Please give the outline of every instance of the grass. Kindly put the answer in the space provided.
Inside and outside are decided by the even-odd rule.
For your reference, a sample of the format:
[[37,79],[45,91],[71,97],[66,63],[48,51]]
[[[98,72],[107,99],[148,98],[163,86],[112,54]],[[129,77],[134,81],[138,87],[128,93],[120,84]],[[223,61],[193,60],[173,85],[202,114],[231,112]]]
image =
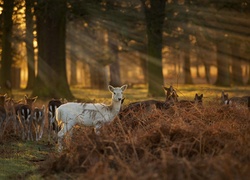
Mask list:
[[5,141],[8,139],[5,139],[2,143],[0,147],[0,165],[1,163],[0,172],[0,179],[16,178],[20,178],[25,174],[30,173],[28,174],[33,174],[34,170],[35,172],[39,166],[35,162],[46,160],[43,158],[45,158],[49,151],[44,149],[42,150],[41,151],[41,147],[45,145],[32,142],[25,142],[25,143],[21,141],[9,141],[11,142]]
[[[98,137],[94,135],[92,129],[79,126],[74,129],[73,141],[66,143],[65,150],[61,155],[54,151],[55,145],[48,144],[46,131],[42,142],[23,142],[7,136],[2,142],[0,146],[0,179],[39,179],[43,178],[48,179],[141,179],[240,179],[246,179],[250,174],[250,134],[249,130],[250,126],[250,113],[246,107],[223,107],[218,104],[218,99],[222,90],[229,93],[229,96],[237,95],[238,96],[249,95],[250,87],[219,88],[214,86],[204,85],[175,85],[180,99],[193,99],[195,93],[204,94],[204,106],[201,108],[194,107],[188,108],[178,108],[174,107],[164,112],[156,110],[149,112],[143,110],[134,112],[121,121],[117,120],[101,129],[102,137]],[[77,98],[92,101],[110,103],[110,93],[106,91],[93,90],[87,89],[72,89],[72,91]],[[125,105],[134,101],[148,99],[146,88],[127,89],[125,93]],[[35,105],[40,106],[47,103],[38,100]],[[18,91],[16,97],[21,97],[23,92]],[[164,100],[162,96],[157,98]]]
[[27,164],[26,160],[22,159],[9,158],[7,159],[1,159],[0,161],[2,168],[1,166],[1,170],[0,179],[6,179],[11,177],[11,176],[15,175],[15,176],[21,173],[23,173],[33,171],[36,169],[28,164]]

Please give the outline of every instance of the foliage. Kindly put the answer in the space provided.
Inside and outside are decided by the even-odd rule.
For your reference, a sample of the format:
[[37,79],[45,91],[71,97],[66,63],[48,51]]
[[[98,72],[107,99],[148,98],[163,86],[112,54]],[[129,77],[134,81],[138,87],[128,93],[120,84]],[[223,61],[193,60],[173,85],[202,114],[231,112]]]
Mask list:
[[[250,136],[249,132],[250,124],[250,119],[249,110],[245,107],[237,107],[221,106],[219,103],[219,97],[222,89],[214,86],[197,86],[199,85],[179,86],[175,85],[180,99],[192,99],[196,92],[203,93],[205,97],[203,107],[192,106],[179,108],[175,107],[171,108],[166,111],[161,111],[154,109],[150,111],[141,110],[130,114],[122,121],[117,119],[113,122],[102,128],[100,136],[96,136],[93,132],[91,128],[79,126],[75,127],[71,141],[70,138],[66,139],[66,149],[62,154],[58,154],[55,150],[57,144],[48,144],[46,135],[41,142],[23,142],[8,132],[1,142],[0,149],[0,162],[5,165],[0,167],[1,176],[5,178],[9,177],[23,179],[33,178],[56,179],[74,179],[78,178],[97,179],[150,179],[154,178],[161,179],[246,179],[249,175],[250,154],[249,150],[250,144]],[[108,104],[110,101],[110,93],[106,91],[83,89],[71,89],[75,96],[89,102],[104,102]],[[145,100],[147,93],[145,87],[138,87],[134,89],[127,89],[125,96],[125,102],[124,106],[130,102],[140,100]],[[229,92],[229,96],[238,95],[247,95],[249,88],[242,87],[236,89],[228,88],[224,88],[225,92]],[[28,92],[19,92],[13,91],[17,98],[23,93]],[[36,107],[47,102],[38,100]]]
[[72,179],[75,177],[93,179],[108,179],[112,178],[127,179],[148,179],[155,178],[166,179],[224,179],[232,178],[245,179],[249,174],[249,163],[250,159],[249,152],[249,112],[247,108],[238,109],[220,106],[214,102],[209,102],[201,108],[194,107],[178,109],[172,108],[165,112],[156,110],[150,113],[143,111],[135,112],[122,122],[118,120],[102,129],[102,136],[97,136],[93,134],[92,130],[81,127],[75,128],[73,137],[71,143],[68,143],[68,148],[63,154],[57,155],[51,155],[49,160],[42,166],[45,178],[65,177],[66,175]]

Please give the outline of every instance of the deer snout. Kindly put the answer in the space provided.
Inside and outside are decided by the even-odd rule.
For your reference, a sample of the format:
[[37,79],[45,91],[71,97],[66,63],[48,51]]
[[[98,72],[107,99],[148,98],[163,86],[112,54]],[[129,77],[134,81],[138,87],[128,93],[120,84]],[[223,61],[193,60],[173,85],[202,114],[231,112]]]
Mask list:
[[118,98],[118,101],[121,101],[122,99],[123,98]]

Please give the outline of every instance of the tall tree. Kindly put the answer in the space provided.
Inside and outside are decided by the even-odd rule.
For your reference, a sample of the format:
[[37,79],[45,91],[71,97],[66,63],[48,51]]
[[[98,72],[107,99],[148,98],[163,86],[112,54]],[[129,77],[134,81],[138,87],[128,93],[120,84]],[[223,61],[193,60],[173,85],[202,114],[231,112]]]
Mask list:
[[185,41],[180,44],[184,44],[185,45],[180,45],[181,48],[184,53],[184,65],[183,69],[184,73],[184,83],[187,84],[193,84],[193,82],[191,72],[191,65],[190,54],[191,48],[189,47],[193,44],[191,44],[190,35],[190,17],[189,12],[191,4],[190,0],[185,0],[185,7],[183,12],[182,10],[183,16],[182,14],[183,18],[182,22],[183,21],[184,22],[182,28],[184,32],[182,36],[180,37]]
[[26,35],[25,39],[26,45],[27,58],[28,72],[28,80],[27,84],[26,89],[32,89],[34,84],[35,76],[35,62],[34,47],[33,43],[34,39],[34,37],[33,33],[34,29],[33,14],[32,9],[34,6],[34,0],[25,0],[26,5],[25,7],[25,11],[26,29]]
[[162,68],[162,43],[163,27],[165,15],[165,5],[166,1],[164,0],[141,0],[144,9],[146,21],[147,37],[147,54],[148,82],[148,95],[151,96],[162,96],[165,94],[162,90],[162,86],[164,83],[163,73]]
[[70,80],[70,85],[77,85],[77,67],[76,69],[77,65],[77,60],[73,58],[72,57],[71,55],[70,62],[70,73],[71,71]]
[[38,54],[38,72],[33,90],[33,94],[37,95],[41,98],[49,98],[53,97],[55,98],[64,97],[70,99],[74,98],[71,92],[67,81],[66,66],[66,50],[65,42],[66,36],[66,14],[67,0],[39,0],[35,3],[37,3],[35,12],[37,21],[36,25],[37,25]]
[[90,75],[91,87],[97,89],[107,89],[108,80],[107,71],[107,70],[103,64],[97,63],[91,63],[89,67],[90,69]]
[[240,45],[239,40],[234,41],[236,42],[231,42],[230,47],[231,45],[232,61],[232,83],[235,85],[242,85],[244,84],[243,79],[243,74],[241,65],[242,63],[240,57]]
[[120,71],[119,58],[118,54],[119,50],[118,48],[118,44],[114,37],[112,39],[110,35],[112,33],[109,33],[108,39],[108,43],[111,53],[112,53],[113,61],[109,66],[110,68],[110,85],[115,86],[119,86],[123,85],[121,83]]
[[217,58],[216,56],[217,64],[217,79],[215,83],[215,85],[224,86],[230,86],[231,82],[230,81],[229,61],[227,54],[229,48],[227,44],[223,41],[218,40],[216,44],[217,52]]
[[[248,79],[246,83],[248,85],[250,85],[250,57],[246,57],[248,58],[247,61],[248,75]],[[248,42],[247,44],[246,42],[245,51],[248,55],[249,53],[250,55],[250,42]]]
[[184,63],[183,67],[184,75],[184,83],[187,84],[193,84],[192,76],[191,75],[191,68],[190,70],[191,66],[190,57],[190,53],[189,48],[186,48],[185,52],[184,53]]
[[2,14],[3,18],[2,31],[2,49],[0,76],[0,92],[4,93],[7,92],[11,95],[11,76],[12,56],[12,49],[11,45],[12,33],[12,28],[13,24],[12,17],[14,5],[14,0],[4,0],[3,6],[3,10]]

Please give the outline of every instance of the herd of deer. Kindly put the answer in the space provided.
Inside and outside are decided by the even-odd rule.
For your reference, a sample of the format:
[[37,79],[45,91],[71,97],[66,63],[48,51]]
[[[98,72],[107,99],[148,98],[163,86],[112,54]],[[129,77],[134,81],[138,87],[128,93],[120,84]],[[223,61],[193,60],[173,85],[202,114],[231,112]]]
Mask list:
[[[81,103],[71,102],[63,103],[62,100],[57,99],[53,99],[48,102],[47,109],[44,104],[41,108],[33,107],[37,97],[30,97],[24,96],[24,102],[19,101],[15,101],[11,98],[7,98],[7,95],[0,95],[0,135],[2,135],[8,123],[12,122],[14,132],[25,140],[34,140],[33,135],[35,133],[35,140],[38,141],[42,139],[46,116],[48,120],[48,139],[50,142],[52,133],[53,133],[53,137],[56,137],[58,141],[58,150],[61,151],[63,147],[62,145],[62,141],[66,133],[72,130],[73,127],[77,124],[94,127],[95,133],[98,134],[100,129],[103,125],[112,121],[118,116],[120,120],[126,120],[128,114],[140,110],[148,111],[153,107],[160,110],[168,109],[173,106],[181,107],[192,106],[202,106],[203,93],[202,95],[195,94],[194,101],[186,100],[178,100],[178,95],[173,86],[168,87],[163,87],[166,95],[165,101],[149,100],[131,103],[124,108],[121,107],[124,100],[123,93],[127,88],[127,84],[120,87],[114,87],[110,85],[107,87],[112,94],[112,101],[110,105],[106,105],[101,103]],[[226,105],[233,105],[235,104],[244,106],[248,106],[250,111],[250,96],[228,98],[230,97],[222,91],[221,96],[221,104]]]
[[[5,95],[0,95],[0,137],[3,135],[6,128],[10,123],[13,128],[13,132],[24,140],[34,140],[33,135],[35,132],[35,140],[37,141],[41,139],[43,135],[43,132],[45,124],[46,114],[46,109],[44,104],[41,108],[34,107],[34,103],[38,97],[29,97],[26,95],[24,96],[24,100],[15,101],[15,100],[7,96],[7,94],[3,94]],[[57,107],[58,107],[62,104],[62,100],[53,99],[49,101],[47,109],[48,125],[48,135],[50,141],[50,136],[51,132],[56,131],[55,111]]]

